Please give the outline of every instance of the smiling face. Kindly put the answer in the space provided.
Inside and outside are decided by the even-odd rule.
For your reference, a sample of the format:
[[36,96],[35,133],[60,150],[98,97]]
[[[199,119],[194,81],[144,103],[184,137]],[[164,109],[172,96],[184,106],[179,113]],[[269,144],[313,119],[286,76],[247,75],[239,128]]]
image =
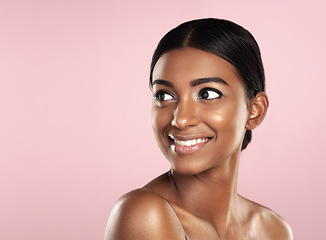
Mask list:
[[153,73],[152,123],[157,142],[161,150],[169,161],[173,170],[181,174],[197,174],[209,169],[216,167],[228,160],[236,158],[240,152],[249,114],[248,105],[249,101],[246,96],[245,89],[234,68],[230,63],[215,55],[190,47],[171,50],[161,56],[155,66]]

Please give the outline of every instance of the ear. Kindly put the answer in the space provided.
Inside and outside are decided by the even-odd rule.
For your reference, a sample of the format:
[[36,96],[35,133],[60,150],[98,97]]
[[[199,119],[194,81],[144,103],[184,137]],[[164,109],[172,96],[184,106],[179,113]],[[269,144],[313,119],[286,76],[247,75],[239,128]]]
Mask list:
[[251,130],[257,127],[264,119],[268,110],[269,102],[268,98],[265,92],[258,92],[255,98],[251,100],[250,99],[249,107],[250,113],[246,124],[246,128],[247,130]]

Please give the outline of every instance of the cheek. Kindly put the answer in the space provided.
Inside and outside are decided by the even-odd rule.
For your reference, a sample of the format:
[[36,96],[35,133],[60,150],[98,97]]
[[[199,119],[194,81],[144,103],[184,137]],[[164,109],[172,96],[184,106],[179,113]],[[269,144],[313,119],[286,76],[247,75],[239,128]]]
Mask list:
[[159,140],[158,137],[163,135],[163,131],[169,124],[172,120],[169,111],[166,110],[168,109],[157,108],[156,106],[152,106],[151,118],[152,126],[154,133],[157,138],[157,140]]
[[204,120],[207,124],[209,126],[217,133],[217,138],[219,135],[223,136],[224,141],[225,140],[229,139],[237,142],[242,139],[243,135],[245,132],[245,126],[247,119],[248,112],[246,106],[242,104],[238,105],[239,104],[233,104],[235,105],[225,106],[217,110],[205,111],[205,114],[201,115],[204,116]]
[[158,108],[155,106],[152,107],[151,118],[152,126],[156,141],[161,151],[165,156],[168,160],[169,159],[168,150],[170,147],[166,137],[164,134],[165,130],[170,124],[172,120],[170,111],[165,110],[167,109]]

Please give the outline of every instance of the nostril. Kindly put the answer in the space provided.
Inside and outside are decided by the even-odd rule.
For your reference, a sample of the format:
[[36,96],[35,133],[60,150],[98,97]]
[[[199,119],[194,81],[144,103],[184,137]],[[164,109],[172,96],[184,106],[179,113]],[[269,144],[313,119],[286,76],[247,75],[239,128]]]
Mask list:
[[196,126],[198,123],[198,118],[195,116],[182,116],[184,117],[177,116],[179,117],[174,117],[174,118],[171,123],[172,125],[173,126],[180,129],[185,129],[191,126]]
[[197,112],[195,108],[196,103],[191,101],[185,100],[182,101],[180,100],[178,105],[174,112],[172,121],[171,122],[172,126],[173,126],[179,129],[185,129],[191,126],[194,126],[198,124],[199,120]]

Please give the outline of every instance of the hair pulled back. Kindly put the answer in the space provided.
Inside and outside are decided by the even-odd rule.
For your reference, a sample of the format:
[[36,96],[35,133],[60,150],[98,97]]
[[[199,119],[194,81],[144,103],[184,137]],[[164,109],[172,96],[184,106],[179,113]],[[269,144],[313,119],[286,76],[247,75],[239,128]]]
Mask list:
[[[191,47],[211,53],[229,62],[234,66],[239,77],[242,81],[245,87],[247,97],[251,99],[255,98],[256,94],[261,91],[265,91],[265,81],[264,70],[261,58],[259,47],[253,36],[244,28],[230,21],[220,19],[209,18],[205,19],[199,19],[186,22],[169,31],[160,41],[153,55],[151,64],[150,75],[150,86],[152,86],[152,74],[156,63],[162,54],[169,50],[180,48]],[[242,145],[241,150],[245,149],[252,139],[252,134],[251,130],[247,130]]]

